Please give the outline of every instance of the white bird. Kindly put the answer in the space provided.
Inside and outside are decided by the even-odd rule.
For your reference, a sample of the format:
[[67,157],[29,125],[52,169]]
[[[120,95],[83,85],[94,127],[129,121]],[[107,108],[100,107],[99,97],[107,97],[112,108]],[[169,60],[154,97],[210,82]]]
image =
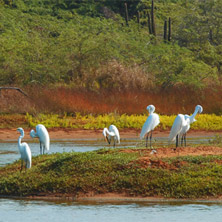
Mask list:
[[112,137],[114,141],[114,148],[116,144],[116,141],[119,145],[120,143],[120,135],[118,130],[116,126],[115,125],[111,125],[110,124],[109,129],[105,128],[103,130],[103,136],[104,136],[106,141],[110,144],[111,142]]
[[187,127],[188,124],[190,124],[190,120],[189,118],[185,119],[185,116],[182,114],[178,114],[172,126],[168,140],[169,143],[176,140],[176,149],[178,146],[179,140],[180,138],[178,137],[182,134],[180,134],[183,128]]
[[195,117],[198,113],[202,113],[203,111],[203,109],[201,105],[197,105],[195,108],[195,110],[193,114],[191,115],[193,116],[190,116],[186,114],[184,116],[186,121],[187,117],[188,118],[190,119],[189,123],[185,126],[182,129],[180,133],[179,137],[181,137],[181,145],[183,145],[183,140],[186,147],[186,134],[189,130],[190,128],[190,124],[191,124],[196,121]]
[[24,130],[22,128],[18,128],[17,131],[18,131],[22,134],[19,137],[18,142],[18,146],[21,157],[21,170],[19,171],[22,171],[23,165],[23,160],[25,163],[26,168],[31,168],[32,159],[31,152],[30,148],[28,144],[24,142],[22,143],[21,141],[24,136]]
[[186,147],[186,133],[189,131],[191,122],[187,119],[191,117],[190,116],[186,114],[184,115],[185,121],[188,123],[184,126],[183,126],[181,131],[179,135],[179,136],[181,139],[181,147],[183,144],[183,140]]
[[168,140],[169,143],[176,140],[176,148],[178,147],[179,143],[179,139],[182,138],[186,139],[186,134],[187,132],[190,128],[190,124],[196,121],[195,118],[195,117],[197,114],[202,112],[203,110],[202,106],[198,105],[197,105],[194,112],[191,116],[180,114],[179,113],[174,122],[172,126]]
[[146,148],[147,146],[149,133],[150,135],[150,147],[151,149],[152,132],[156,126],[160,123],[158,114],[154,113],[155,109],[155,106],[154,105],[151,105],[147,106],[147,109],[149,113],[149,115],[147,119],[142,128],[140,136],[140,139],[143,139],[145,135],[147,135],[146,138]]
[[40,154],[44,154],[45,150],[49,151],[50,145],[50,140],[48,132],[44,125],[40,124],[39,123],[36,127],[36,132],[33,130],[30,131],[30,136],[33,138],[37,137],[38,139],[39,137],[40,145]]

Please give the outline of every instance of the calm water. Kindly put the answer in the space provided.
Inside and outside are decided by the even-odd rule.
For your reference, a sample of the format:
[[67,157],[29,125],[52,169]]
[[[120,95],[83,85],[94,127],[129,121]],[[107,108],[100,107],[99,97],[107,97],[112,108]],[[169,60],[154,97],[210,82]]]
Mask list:
[[95,203],[80,202],[57,202],[35,201],[4,199],[0,199],[0,222],[9,222],[20,221],[24,222],[29,221],[35,222],[44,221],[62,222],[63,221],[67,222],[71,221],[76,222],[125,222],[123,221],[132,222],[174,222],[178,221],[179,222],[211,222],[209,221],[217,222],[221,222],[221,217],[222,206],[221,204],[197,203],[143,203],[103,203],[99,202]]
[[[167,221],[172,222],[177,221],[181,222],[185,221],[194,222],[199,221],[204,222],[215,221],[213,222],[221,221],[220,217],[222,209],[222,203],[210,203],[206,202],[200,203],[180,203],[176,202],[172,203],[145,203],[121,202],[117,203],[91,202],[68,202],[46,201],[6,199],[0,197],[0,222],[29,221],[40,221],[67,222],[71,221],[76,222],[107,222],[117,222],[121,221],[134,222],[163,222]],[[60,152],[85,152],[100,149],[106,147],[110,147],[102,140],[67,140],[65,141],[52,141],[49,153]],[[21,158],[18,152],[17,141],[7,141],[0,143],[0,167],[10,163]],[[121,143],[120,148],[126,147],[135,147],[140,146],[143,144],[136,138],[128,140],[122,140]],[[188,138],[188,144],[207,143],[212,138]],[[34,143],[28,140],[29,145],[33,155],[39,155],[39,143]],[[167,145],[167,138],[156,138],[155,145]]]

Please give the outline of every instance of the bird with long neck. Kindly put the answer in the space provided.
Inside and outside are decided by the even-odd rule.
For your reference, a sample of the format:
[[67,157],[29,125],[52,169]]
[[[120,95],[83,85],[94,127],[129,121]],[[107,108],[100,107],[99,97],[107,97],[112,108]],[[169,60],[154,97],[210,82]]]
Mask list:
[[38,124],[36,127],[36,132],[33,130],[30,131],[30,136],[33,138],[38,138],[40,143],[40,154],[44,154],[46,150],[49,151],[50,145],[50,139],[49,134],[45,126],[41,124]]
[[196,121],[195,118],[196,115],[202,113],[203,111],[203,109],[201,105],[197,105],[195,108],[195,110],[193,114],[189,117],[190,121],[190,125],[191,124]]
[[114,141],[114,146],[115,148],[116,142],[120,144],[120,137],[119,132],[116,126],[115,125],[111,125],[110,124],[109,129],[105,128],[103,130],[103,136],[104,136],[106,141],[110,144],[111,142],[112,137]]
[[32,157],[30,148],[28,144],[24,142],[21,141],[24,136],[24,130],[22,128],[18,128],[17,131],[21,134],[18,139],[18,146],[21,157],[21,170],[19,171],[22,171],[23,165],[23,160],[25,163],[26,169],[29,168],[31,168],[32,161]]
[[194,112],[191,116],[180,114],[178,114],[172,126],[168,140],[169,143],[176,140],[176,148],[178,147],[179,143],[179,139],[189,130],[190,126],[190,124],[196,121],[195,118],[195,117],[197,114],[202,112],[203,110],[202,106],[198,105],[197,105]]
[[181,146],[183,145],[183,141],[185,146],[186,146],[186,135],[190,128],[190,125],[197,120],[195,119],[196,115],[202,113],[203,111],[203,109],[201,105],[197,105],[195,108],[195,109],[194,113],[190,116],[186,114],[184,115],[185,119],[187,122],[188,123],[184,126],[183,126],[181,131],[179,137],[181,137]]
[[155,106],[154,105],[150,105],[146,107],[148,108],[147,109],[149,113],[149,115],[147,119],[142,128],[140,136],[140,139],[143,139],[146,134],[146,148],[148,145],[148,138],[150,133],[150,149],[152,146],[152,132],[154,129],[160,122],[158,114],[154,113],[155,109]]

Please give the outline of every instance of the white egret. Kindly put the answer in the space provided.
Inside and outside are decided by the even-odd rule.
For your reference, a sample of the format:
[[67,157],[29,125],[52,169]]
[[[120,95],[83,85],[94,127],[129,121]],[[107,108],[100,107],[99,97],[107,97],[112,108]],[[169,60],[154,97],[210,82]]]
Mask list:
[[154,105],[151,105],[147,106],[147,109],[149,113],[149,115],[142,128],[140,136],[140,139],[143,139],[146,134],[146,148],[148,143],[148,137],[150,133],[150,149],[152,145],[151,143],[152,137],[152,132],[156,126],[160,123],[158,114],[154,113],[155,109],[155,106]]
[[[202,106],[198,105],[197,105],[194,112],[191,116],[180,114],[179,113],[175,120],[172,126],[168,140],[169,143],[176,140],[176,148],[178,147],[180,138],[181,138],[185,139],[184,140],[186,144],[186,134],[187,132],[190,128],[190,124],[196,121],[195,118],[195,117],[197,114],[202,112],[203,110]],[[181,140],[182,143],[182,139]]]
[[36,132],[33,130],[30,131],[30,136],[33,138],[37,137],[38,139],[39,137],[40,145],[40,154],[44,154],[45,150],[49,151],[50,145],[50,140],[48,132],[45,126],[41,124],[38,124],[36,127]]
[[180,133],[179,137],[181,137],[181,145],[183,145],[183,140],[186,147],[186,134],[189,130],[190,128],[190,124],[191,124],[196,121],[195,117],[198,113],[202,113],[203,111],[203,109],[201,105],[197,105],[195,108],[195,109],[194,113],[190,116],[186,114],[184,116],[186,121],[187,117],[188,119],[189,117],[190,121],[188,121],[188,124],[182,128],[181,132]]
[[22,143],[21,141],[24,136],[24,130],[22,128],[18,128],[17,131],[20,132],[21,136],[20,134],[18,141],[18,146],[21,157],[21,170],[19,171],[22,171],[23,165],[23,160],[25,163],[26,168],[31,168],[31,164],[32,160],[31,152],[30,148],[28,144],[24,142]]
[[178,146],[179,140],[180,138],[178,137],[182,134],[180,134],[183,128],[186,128],[189,123],[190,125],[190,120],[189,118],[185,119],[185,116],[182,114],[178,114],[172,126],[168,140],[169,143],[176,140],[176,149]]
[[116,144],[116,141],[119,145],[120,143],[120,135],[118,130],[116,126],[115,125],[111,125],[110,124],[109,129],[105,128],[103,130],[103,136],[104,136],[106,141],[110,144],[111,143],[111,139],[113,138],[114,144],[114,148]]

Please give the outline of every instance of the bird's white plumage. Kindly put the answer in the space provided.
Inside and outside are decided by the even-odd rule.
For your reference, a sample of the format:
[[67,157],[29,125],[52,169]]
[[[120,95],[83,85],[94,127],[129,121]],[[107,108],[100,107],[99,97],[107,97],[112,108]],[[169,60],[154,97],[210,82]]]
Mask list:
[[191,116],[187,115],[179,114],[178,115],[175,120],[172,126],[168,140],[169,142],[174,141],[175,141],[177,135],[178,135],[180,139],[183,135],[187,133],[190,128],[190,124],[191,124],[196,121],[195,118],[195,116],[203,111],[203,109],[201,105],[197,105],[194,112]]
[[188,121],[186,125],[184,126],[183,127],[179,135],[180,137],[185,134],[189,131],[190,127],[191,124],[196,121],[195,117],[198,113],[202,113],[203,109],[201,105],[197,105],[195,108],[195,109],[194,113],[190,116],[186,114],[184,116],[186,121]]
[[149,115],[142,128],[140,135],[140,139],[143,139],[145,135],[151,131],[152,129],[153,131],[155,127],[160,123],[158,114],[154,113],[155,109],[156,108],[152,105],[149,105],[147,108],[147,109],[149,113]]
[[177,135],[179,135],[183,128],[184,127],[187,125],[188,121],[186,120],[185,119],[185,118],[183,114],[178,114],[174,121],[174,122],[171,128],[170,134],[168,140],[169,142],[174,141],[175,141]]
[[[183,126],[182,127],[181,132],[180,130],[179,136],[180,138],[189,131],[190,127],[190,120],[187,120],[191,117],[189,115],[185,114],[184,116],[185,120],[187,123]],[[195,119],[194,121],[196,121]]]
[[30,136],[33,138],[37,137],[38,139],[39,137],[40,145],[40,146],[43,145],[43,150],[44,148],[43,153],[45,149],[46,150],[49,151],[50,145],[50,138],[47,130],[45,126],[41,124],[38,124],[36,127],[36,132],[33,130],[30,131]]
[[26,165],[26,168],[31,168],[32,161],[32,157],[30,148],[28,144],[24,142],[22,144],[21,140],[24,136],[24,130],[22,128],[18,128],[17,131],[18,131],[22,134],[19,137],[18,142],[18,146],[21,157],[22,162],[23,161],[25,161]]
[[120,135],[118,130],[116,126],[115,125],[111,125],[110,124],[109,129],[105,128],[103,130],[103,135],[105,138],[108,134],[108,138],[110,141],[113,137],[114,142],[116,142],[120,143]]

